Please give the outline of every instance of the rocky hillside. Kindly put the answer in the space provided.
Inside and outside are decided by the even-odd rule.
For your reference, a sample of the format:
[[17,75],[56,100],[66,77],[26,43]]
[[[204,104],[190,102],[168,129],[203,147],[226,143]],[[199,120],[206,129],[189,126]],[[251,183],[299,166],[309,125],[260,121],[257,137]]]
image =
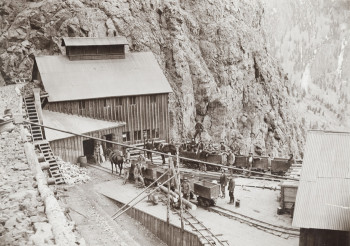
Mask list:
[[267,30],[271,53],[275,56],[287,73],[292,85],[294,95],[297,99],[296,107],[303,116],[303,120],[308,128],[323,129],[350,130],[350,31],[349,27],[350,19],[350,2],[346,0],[300,0],[296,1],[282,0],[263,0],[265,11],[263,27]]
[[191,136],[194,132],[195,119],[202,121],[205,128],[205,138],[217,141],[224,139],[238,151],[245,155],[252,148],[257,153],[272,153],[276,156],[285,156],[291,151],[299,155],[304,143],[304,133],[301,121],[292,109],[293,101],[291,97],[293,92],[290,83],[277,62],[267,51],[266,38],[262,26],[264,9],[258,0],[243,1],[203,0],[182,1],[178,0],[69,0],[16,1],[4,0],[0,8],[1,23],[0,46],[0,80],[10,84],[17,78],[30,78],[34,55],[61,53],[60,38],[64,36],[111,36],[115,34],[126,36],[129,42],[129,50],[133,52],[151,50],[157,58],[174,91],[170,99],[172,136],[176,138]]

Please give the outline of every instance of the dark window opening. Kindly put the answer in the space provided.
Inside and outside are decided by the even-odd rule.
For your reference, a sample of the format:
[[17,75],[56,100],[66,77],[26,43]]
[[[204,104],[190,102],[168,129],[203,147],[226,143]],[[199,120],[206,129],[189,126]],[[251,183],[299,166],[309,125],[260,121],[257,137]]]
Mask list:
[[81,110],[85,109],[85,101],[79,101],[79,109]]
[[122,133],[123,141],[124,142],[130,141],[130,132],[124,132]]
[[150,133],[151,133],[149,129],[145,130],[143,130],[143,135],[144,139],[150,139],[151,138]]
[[156,103],[156,96],[154,95],[153,94],[150,98],[151,103]]
[[153,138],[159,138],[159,128],[154,129],[152,130],[152,134]]
[[141,135],[141,131],[140,130],[138,131],[134,131],[134,140],[141,140],[142,139]]
[[107,99],[103,99],[103,103],[104,107],[107,107]]
[[135,105],[136,103],[136,97],[134,96],[135,97],[130,97],[130,103],[131,105]]
[[122,106],[122,98],[116,98],[116,105],[118,106]]

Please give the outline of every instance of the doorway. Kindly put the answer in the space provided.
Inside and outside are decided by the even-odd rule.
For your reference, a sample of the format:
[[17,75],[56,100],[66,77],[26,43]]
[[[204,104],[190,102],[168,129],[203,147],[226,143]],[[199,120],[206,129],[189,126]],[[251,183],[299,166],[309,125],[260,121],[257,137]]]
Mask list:
[[[104,135],[104,138],[108,141],[112,141],[113,137],[113,135],[111,134],[106,134],[108,135]],[[106,142],[106,147],[107,149],[112,148],[113,150],[113,144],[111,143]]]
[[83,148],[84,156],[88,157],[87,158],[88,163],[95,163],[94,154],[94,141],[93,139],[89,139],[87,140],[83,140]]

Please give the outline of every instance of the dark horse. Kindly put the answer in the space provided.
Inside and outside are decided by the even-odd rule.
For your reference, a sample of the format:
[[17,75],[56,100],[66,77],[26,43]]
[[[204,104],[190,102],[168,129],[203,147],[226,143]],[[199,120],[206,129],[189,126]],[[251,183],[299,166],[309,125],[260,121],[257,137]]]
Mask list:
[[123,167],[124,159],[124,157],[122,151],[118,150],[115,152],[111,149],[110,148],[106,150],[106,154],[107,154],[110,161],[111,162],[112,172],[113,174],[113,163],[115,166],[116,172],[117,174],[117,166],[119,167],[120,171],[119,175],[121,175]]
[[[161,143],[157,142],[159,143],[154,143],[154,145],[157,151],[168,154],[169,153],[173,154],[171,155],[176,155],[176,147],[172,144],[165,144]],[[165,164],[165,157],[162,153],[161,157],[162,157],[163,164]]]

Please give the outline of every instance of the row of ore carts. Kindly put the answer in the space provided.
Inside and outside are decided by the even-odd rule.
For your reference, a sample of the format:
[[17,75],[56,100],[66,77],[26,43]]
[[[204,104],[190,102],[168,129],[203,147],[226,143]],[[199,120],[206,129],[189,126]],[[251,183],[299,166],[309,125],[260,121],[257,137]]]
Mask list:
[[[259,157],[254,157],[254,159],[252,167],[252,171],[264,172],[271,171],[271,174],[280,175],[284,175],[290,167],[291,165],[286,158],[277,158],[271,159],[271,164],[269,165],[268,157],[264,156]],[[208,156],[202,155],[199,153],[187,151],[180,151],[180,157],[184,157],[200,161],[210,162],[216,164],[228,165],[227,162],[227,154],[209,154]],[[248,169],[249,167],[248,160],[248,156],[239,155],[235,157],[235,161],[234,166],[241,169]],[[182,160],[182,162],[186,167],[194,169],[199,169],[200,163],[196,162],[197,161]],[[220,171],[220,167],[207,164],[207,171]],[[235,173],[240,173],[242,172],[236,169]],[[300,163],[302,161],[297,161]]]
[[[193,177],[188,174],[180,174],[181,183],[185,177],[189,182],[191,190],[191,200],[196,196],[198,205],[206,207],[215,205],[217,199],[220,195],[220,185],[211,182],[206,180],[201,180],[197,177]],[[165,171],[165,170],[155,165],[149,164],[143,171],[143,175],[145,183],[147,186],[160,177]],[[160,184],[166,181],[170,178],[170,174],[165,174],[159,181]]]

